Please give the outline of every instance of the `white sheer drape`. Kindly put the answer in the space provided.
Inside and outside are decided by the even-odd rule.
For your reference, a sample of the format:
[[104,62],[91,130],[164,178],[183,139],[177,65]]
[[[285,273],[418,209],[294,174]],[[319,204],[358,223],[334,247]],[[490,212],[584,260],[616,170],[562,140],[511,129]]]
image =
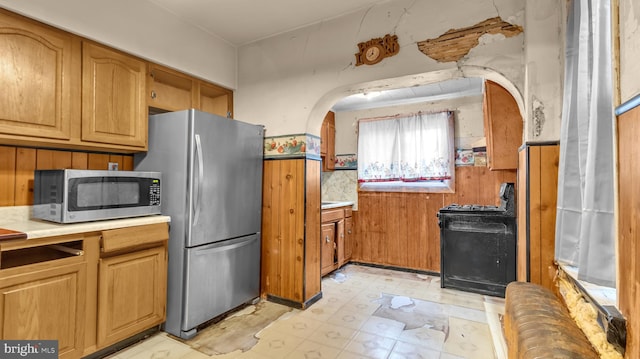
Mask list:
[[578,267],[578,279],[606,286],[615,287],[614,174],[613,112],[612,87],[610,0],[579,1],[575,0],[571,2],[567,31],[564,94],[560,144],[560,159],[555,252],[557,260]]
[[419,113],[400,118],[359,122],[358,143],[358,181],[365,182],[405,181],[407,182],[451,179],[453,151],[453,128],[450,124],[453,120],[450,112],[441,112],[428,114]]

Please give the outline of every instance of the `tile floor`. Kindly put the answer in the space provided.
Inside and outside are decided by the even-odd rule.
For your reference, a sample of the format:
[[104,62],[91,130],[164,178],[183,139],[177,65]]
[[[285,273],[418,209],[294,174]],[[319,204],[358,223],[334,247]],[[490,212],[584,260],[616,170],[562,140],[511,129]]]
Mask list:
[[112,355],[110,359],[214,359],[240,358],[244,359],[323,358],[395,358],[477,359],[506,358],[506,351],[500,321],[504,308],[504,299],[440,288],[440,278],[431,276],[356,265],[349,265],[322,279],[323,298],[305,310],[292,310],[258,333],[258,342],[251,350],[244,352],[239,350],[223,355],[209,356],[200,352],[162,332],[155,335],[144,341]]

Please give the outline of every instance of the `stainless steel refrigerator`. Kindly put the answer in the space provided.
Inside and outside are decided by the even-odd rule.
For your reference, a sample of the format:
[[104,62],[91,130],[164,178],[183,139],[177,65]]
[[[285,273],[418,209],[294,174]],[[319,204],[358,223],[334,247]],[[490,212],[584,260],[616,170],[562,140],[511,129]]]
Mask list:
[[162,214],[171,216],[169,242],[166,332],[185,339],[193,337],[197,332],[198,326],[259,296],[260,270],[260,246],[263,152],[263,127],[190,109],[182,111],[149,116],[149,141],[148,152],[134,155],[135,170],[150,170],[162,172]]

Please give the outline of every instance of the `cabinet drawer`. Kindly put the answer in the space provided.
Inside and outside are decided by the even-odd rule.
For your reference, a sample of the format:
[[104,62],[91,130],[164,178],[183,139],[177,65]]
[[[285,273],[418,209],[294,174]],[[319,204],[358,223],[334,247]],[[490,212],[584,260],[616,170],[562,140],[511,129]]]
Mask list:
[[157,224],[122,228],[104,231],[102,233],[102,238],[101,249],[103,253],[107,253],[129,248],[140,247],[154,243],[168,240],[168,223],[159,223]]
[[333,222],[338,221],[344,218],[344,210],[345,209],[341,208],[340,209],[336,209],[326,210],[322,211],[321,220],[323,223],[328,222]]

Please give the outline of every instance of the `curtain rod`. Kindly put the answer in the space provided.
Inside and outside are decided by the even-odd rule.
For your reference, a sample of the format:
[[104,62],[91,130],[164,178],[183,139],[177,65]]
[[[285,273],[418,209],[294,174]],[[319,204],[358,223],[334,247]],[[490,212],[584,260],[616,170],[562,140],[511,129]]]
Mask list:
[[399,118],[408,117],[418,114],[431,114],[442,113],[446,112],[450,115],[453,111],[449,110],[439,110],[435,111],[419,111],[416,113],[408,113],[389,115],[358,119],[357,122],[361,122],[359,121],[365,122],[382,120]]

